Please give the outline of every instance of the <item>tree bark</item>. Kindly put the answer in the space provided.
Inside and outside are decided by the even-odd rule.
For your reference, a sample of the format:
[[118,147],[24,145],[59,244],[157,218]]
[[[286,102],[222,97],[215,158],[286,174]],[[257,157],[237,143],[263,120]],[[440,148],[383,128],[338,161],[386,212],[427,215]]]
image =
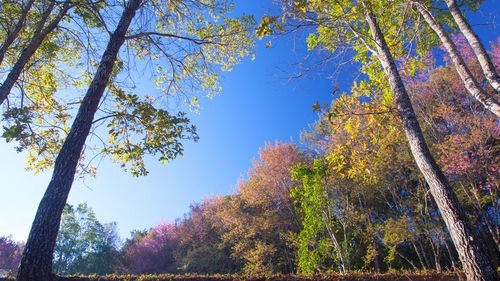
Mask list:
[[409,97],[393,58],[378,24],[375,16],[369,7],[366,7],[365,16],[370,28],[371,34],[376,46],[379,60],[383,68],[394,96],[395,102],[414,158],[427,183],[450,233],[463,265],[464,270],[468,280],[499,280],[496,271],[491,264],[467,222],[465,215],[456,196],[446,178],[432,156],[428,148]]
[[14,28],[6,37],[0,48],[0,66],[1,66],[6,53],[11,44],[12,44],[17,37],[19,33],[23,27],[25,23],[26,18],[34,2],[34,0],[29,0],[25,7],[22,10],[19,18],[17,23]]
[[88,135],[100,100],[108,82],[120,48],[124,41],[127,30],[142,0],[130,0],[125,8],[115,31],[111,36],[96,73],[83,100],[71,129],[56,159],[52,178],[41,201],[28,238],[24,250],[16,281],[46,281],[53,280],[52,267],[52,258],[61,217],[74,178],[76,167],[86,139]]
[[58,25],[67,12],[72,6],[72,1],[68,0],[66,1],[56,17],[44,28],[45,24],[47,21],[55,6],[56,2],[55,0],[50,0],[50,6],[44,11],[31,40],[27,47],[23,49],[21,54],[15,64],[10,71],[6,79],[0,87],[0,106],[5,101],[22,72],[26,64],[27,64],[48,34],[52,32]]
[[489,96],[483,88],[479,84],[472,74],[455,44],[443,27],[436,21],[432,15],[424,5],[418,1],[412,1],[424,19],[439,37],[443,45],[450,55],[456,69],[468,92],[488,110],[499,118],[500,116],[500,105],[497,100]]
[[495,89],[497,93],[500,93],[500,77],[496,70],[494,65],[491,59],[480,40],[470,25],[461,12],[455,0],[445,0],[452,15],[460,30],[467,40],[471,46],[479,62],[485,76],[490,85]]

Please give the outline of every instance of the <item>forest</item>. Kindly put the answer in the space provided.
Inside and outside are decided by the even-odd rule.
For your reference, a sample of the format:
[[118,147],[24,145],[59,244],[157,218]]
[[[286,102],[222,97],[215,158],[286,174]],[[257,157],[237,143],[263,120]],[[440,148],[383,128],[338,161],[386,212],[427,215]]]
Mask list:
[[[427,0],[280,0],[261,18],[243,14],[237,17],[231,12],[238,3],[227,0],[134,0],[122,1],[84,0],[0,0],[0,107],[3,139],[28,155],[28,171],[50,171],[52,176],[39,205],[27,241],[21,242],[0,235],[0,277],[18,281],[63,280],[199,280],[198,274],[212,280],[274,280],[392,280],[400,280],[390,274],[419,278],[417,274],[427,274],[431,280],[498,280],[500,267],[500,74],[500,36],[495,42],[482,42],[465,16],[478,12],[483,1]],[[349,87],[333,89],[329,103],[306,104],[318,117],[301,135],[300,142],[273,141],[262,147],[232,194],[211,196],[192,204],[185,217],[133,232],[122,242],[115,223],[101,223],[92,208],[85,203],[74,205],[66,203],[75,178],[97,176],[96,158],[108,158],[135,177],[148,176],[147,157],[154,157],[164,164],[184,154],[183,142],[201,139],[187,112],[199,112],[199,98],[222,94],[221,81],[224,73],[259,56],[255,51],[260,38],[273,43],[298,33],[307,35],[301,37],[316,66],[298,71],[304,76],[323,65],[351,62],[360,73]],[[132,78],[146,70],[155,78],[150,84],[157,90],[151,94],[136,85]]]

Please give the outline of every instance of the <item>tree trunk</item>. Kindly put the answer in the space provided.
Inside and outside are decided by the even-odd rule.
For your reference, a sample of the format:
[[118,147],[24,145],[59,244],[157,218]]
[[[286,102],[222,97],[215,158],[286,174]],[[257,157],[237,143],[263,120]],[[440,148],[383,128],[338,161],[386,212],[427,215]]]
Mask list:
[[25,22],[25,20],[34,2],[34,0],[29,0],[25,7],[22,10],[18,21],[14,28],[6,37],[0,48],[0,66],[1,66],[6,53],[11,44],[12,44],[17,37]]
[[22,72],[25,66],[50,32],[54,30],[70,8],[72,7],[72,1],[68,0],[64,4],[58,15],[44,28],[45,24],[54,8],[56,1],[51,0],[48,8],[44,12],[30,42],[26,48],[24,48],[20,56],[0,88],[0,106],[5,101]]
[[446,178],[432,156],[428,148],[409,97],[381,30],[371,9],[368,7],[366,11],[366,19],[369,25],[372,37],[376,45],[379,60],[383,68],[394,96],[396,106],[403,124],[404,130],[408,140],[412,154],[419,168],[427,182],[431,192],[438,206],[442,216],[448,228],[463,265],[464,270],[468,280],[498,280],[497,274],[487,257],[467,222],[465,215],[456,196]]
[[488,110],[498,117],[500,117],[500,105],[497,100],[489,96],[483,88],[479,84],[470,71],[458,49],[448,34],[440,24],[436,21],[432,15],[424,5],[418,1],[413,1],[419,12],[432,29],[436,32],[446,50],[448,51],[458,73],[468,92]]
[[[458,272],[458,268],[456,263],[455,260],[455,256],[451,247],[448,242],[448,239],[445,237],[443,240],[448,253],[449,257],[452,267],[452,268],[454,272]],[[443,229],[443,233],[447,233],[444,231]]]
[[484,74],[487,80],[497,93],[500,93],[500,77],[496,70],[494,65],[480,40],[470,25],[460,11],[458,6],[455,0],[445,0],[452,15],[460,30],[465,37],[468,41],[477,57]]
[[108,82],[120,48],[124,41],[126,32],[142,0],[130,0],[123,12],[115,32],[111,36],[96,73],[83,100],[71,129],[56,159],[52,178],[38,208],[36,216],[32,226],[30,234],[26,243],[16,281],[47,281],[52,280],[52,258],[61,217],[74,178],[76,167],[86,139],[89,133],[97,107]]
[[415,243],[415,241],[411,241],[410,244],[412,245],[415,252],[416,253],[423,270],[427,270],[428,268],[425,261],[424,260],[420,251]]
[[377,246],[375,238],[375,236],[372,242],[372,246],[374,249],[374,255],[373,259],[375,271],[376,273],[380,273],[381,271],[381,267],[379,261],[379,256],[377,248]]
[[485,245],[490,259],[494,268],[498,268],[498,257],[496,249],[499,245],[491,245],[496,243],[494,243],[494,242],[485,230],[481,228],[479,232]]

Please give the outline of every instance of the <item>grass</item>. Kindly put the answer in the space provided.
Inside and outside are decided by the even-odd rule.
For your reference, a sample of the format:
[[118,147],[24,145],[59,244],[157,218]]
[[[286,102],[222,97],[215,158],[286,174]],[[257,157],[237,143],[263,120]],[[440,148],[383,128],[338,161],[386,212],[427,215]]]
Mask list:
[[[280,274],[268,276],[254,276],[232,275],[173,275],[169,274],[151,275],[116,275],[98,276],[94,275],[90,276],[57,276],[55,281],[316,281],[314,280],[323,281],[436,281],[440,280],[445,281],[457,281],[464,280],[463,276],[460,276],[455,273],[413,273],[409,274],[395,273],[376,274],[374,273],[355,273],[344,275],[330,274],[301,275],[284,275]],[[8,278],[0,278],[0,281],[14,281],[13,277]]]

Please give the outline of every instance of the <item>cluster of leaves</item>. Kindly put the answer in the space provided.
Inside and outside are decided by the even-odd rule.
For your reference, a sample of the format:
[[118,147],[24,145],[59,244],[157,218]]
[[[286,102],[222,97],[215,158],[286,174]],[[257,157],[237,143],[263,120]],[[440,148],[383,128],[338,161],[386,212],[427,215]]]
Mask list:
[[[91,133],[92,139],[81,154],[78,171],[82,177],[86,174],[96,175],[96,168],[91,161],[100,155],[108,155],[135,176],[147,175],[144,159],[145,154],[157,155],[162,164],[182,154],[182,140],[191,139],[196,141],[198,137],[186,114],[177,110],[182,103],[190,110],[198,111],[198,97],[203,96],[211,97],[220,93],[219,78],[221,71],[228,71],[245,57],[253,55],[254,42],[250,38],[250,29],[256,23],[250,15],[237,18],[226,17],[233,10],[231,1],[214,0],[200,1],[151,1],[130,28],[125,41],[126,50],[122,51],[114,67],[107,95],[111,97],[100,105]],[[36,35],[35,28],[42,23],[43,12],[50,11],[47,23],[61,14],[63,18],[53,31],[49,33],[24,68],[6,102],[2,104],[3,137],[9,142],[16,141],[18,151],[28,151],[27,168],[36,173],[52,167],[55,159],[70,129],[69,124],[97,68],[106,34],[111,34],[111,27],[115,24],[116,14],[123,3],[114,1],[69,1],[58,3],[50,10],[44,1],[35,0],[21,31],[9,48],[0,67],[0,71],[7,76],[14,69],[22,51]],[[8,0],[0,9],[0,24],[6,27],[1,35],[2,41],[8,34],[10,24],[20,18],[25,0],[20,6]],[[135,82],[131,83],[130,78],[135,75],[142,76],[145,68],[151,69],[151,80],[158,90],[148,94],[137,93]],[[60,12],[68,2],[70,8],[64,13]],[[102,125],[111,128],[103,131]]]
[[[3,40],[14,30],[12,23],[17,22],[25,6],[32,2],[32,7],[27,12],[26,20],[19,33],[7,50],[0,64],[0,70],[2,74],[2,80],[9,79],[9,75],[16,71],[22,58],[26,51],[40,34],[47,30],[48,33],[40,45],[22,68],[13,88],[7,92],[8,96],[7,101],[1,104],[2,114],[3,137],[9,142],[16,141],[18,151],[28,151],[27,168],[36,173],[52,166],[55,158],[69,129],[68,122],[72,120],[73,106],[79,97],[68,98],[64,95],[57,94],[58,91],[66,90],[71,85],[76,83],[81,78],[73,76],[69,69],[79,63],[83,52],[83,47],[72,33],[63,31],[65,28],[84,18],[88,21],[93,20],[91,15],[84,15],[80,12],[87,3],[80,1],[63,1],[56,3],[52,6],[46,1],[4,1],[0,12],[5,16],[1,18]],[[59,16],[63,19],[51,32],[49,27],[52,22],[56,22]],[[102,5],[94,4],[97,9]],[[45,20],[43,15],[48,14]],[[70,7],[69,11],[64,7]]]
[[147,170],[144,163],[144,156],[149,154],[154,155],[159,154],[159,161],[166,163],[168,159],[173,159],[182,154],[183,149],[181,139],[189,139],[198,140],[195,126],[189,124],[189,119],[181,112],[173,116],[167,111],[156,108],[153,104],[155,99],[149,96],[142,100],[136,94],[127,94],[117,88],[113,93],[116,98],[115,110],[107,126],[109,128],[109,138],[106,145],[101,151],[114,157],[115,161],[120,162],[122,167],[126,167],[130,162],[130,169],[133,176],[147,175]]

